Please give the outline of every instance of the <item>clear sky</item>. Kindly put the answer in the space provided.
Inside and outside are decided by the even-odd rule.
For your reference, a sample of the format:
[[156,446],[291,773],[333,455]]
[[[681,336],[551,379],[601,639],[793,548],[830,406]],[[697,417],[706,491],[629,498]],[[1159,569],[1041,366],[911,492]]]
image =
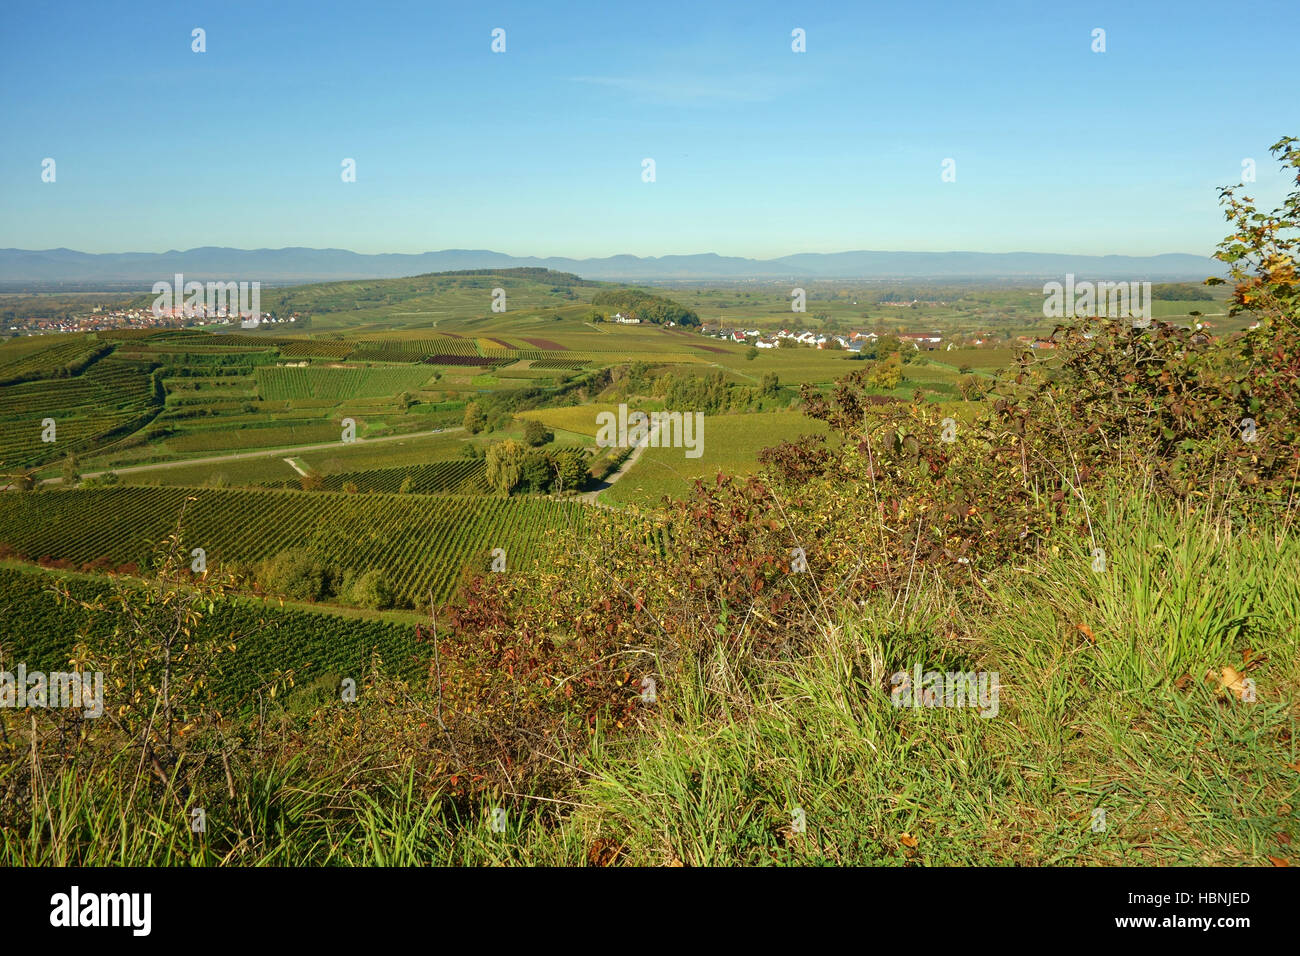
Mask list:
[[[0,247],[156,252],[200,246],[345,248],[367,253],[482,247],[518,256],[709,253],[761,257],[858,249],[1074,252],[1085,254],[1209,253],[1224,232],[1216,188],[1240,181],[1244,157],[1257,160],[1259,197],[1275,201],[1285,186],[1266,149],[1284,134],[1300,134],[1300,83],[1294,66],[1300,7],[1296,0],[1125,2],[710,2],[482,3],[472,2],[95,2],[9,3],[0,18]],[[493,54],[491,31],[506,30],[506,53]],[[793,29],[806,30],[806,53],[791,52]],[[340,180],[343,159],[356,161],[356,183]],[[206,53],[191,51],[195,27],[206,30]],[[1094,27],[1105,29],[1106,53],[1092,52]],[[55,159],[55,183],[40,180],[45,158]],[[656,182],[641,181],[644,158],[656,163]],[[946,158],[955,160],[956,182],[941,181]]]

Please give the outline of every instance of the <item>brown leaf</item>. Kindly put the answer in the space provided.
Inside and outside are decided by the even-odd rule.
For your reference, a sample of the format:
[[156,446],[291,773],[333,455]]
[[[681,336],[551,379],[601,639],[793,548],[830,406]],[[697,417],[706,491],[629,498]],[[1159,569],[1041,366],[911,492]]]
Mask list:
[[900,837],[900,842],[905,846],[913,849],[919,846],[919,840],[913,837],[908,833],[904,832]]
[[1291,865],[1288,860],[1270,855],[1268,858],[1274,867],[1287,867]]
[[1096,645],[1096,639],[1092,630],[1085,624],[1077,624],[1075,629],[1086,637],[1092,644]]
[[1244,698],[1245,688],[1242,675],[1232,667],[1224,665],[1221,669],[1220,684],[1223,689],[1230,692],[1239,699]]

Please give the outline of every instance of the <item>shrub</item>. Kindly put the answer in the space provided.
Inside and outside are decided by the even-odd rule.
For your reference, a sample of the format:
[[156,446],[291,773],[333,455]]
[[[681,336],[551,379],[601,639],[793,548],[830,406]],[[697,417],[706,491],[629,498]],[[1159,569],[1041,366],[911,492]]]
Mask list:
[[526,444],[532,447],[538,447],[549,443],[554,440],[554,435],[542,422],[530,419],[525,421],[523,431],[523,439]]
[[258,566],[256,577],[263,590],[295,599],[315,601],[323,599],[331,593],[335,575],[332,569],[318,552],[308,548],[296,548],[283,551],[264,561]]
[[394,602],[394,595],[385,575],[378,569],[371,569],[354,576],[349,575],[342,595],[346,601],[356,606],[371,609],[382,609],[391,607]]

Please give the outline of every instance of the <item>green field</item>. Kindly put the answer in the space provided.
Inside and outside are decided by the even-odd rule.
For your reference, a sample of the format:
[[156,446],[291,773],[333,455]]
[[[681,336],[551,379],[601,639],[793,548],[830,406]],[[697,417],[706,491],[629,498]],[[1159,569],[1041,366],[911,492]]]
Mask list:
[[616,484],[601,494],[602,500],[611,504],[647,507],[657,505],[665,497],[680,498],[688,494],[697,478],[712,480],[719,471],[730,476],[744,476],[755,472],[758,468],[757,455],[763,449],[810,434],[825,434],[825,427],[797,412],[764,412],[764,413],[705,417],[701,458],[686,458],[682,448],[646,448],[638,460]]

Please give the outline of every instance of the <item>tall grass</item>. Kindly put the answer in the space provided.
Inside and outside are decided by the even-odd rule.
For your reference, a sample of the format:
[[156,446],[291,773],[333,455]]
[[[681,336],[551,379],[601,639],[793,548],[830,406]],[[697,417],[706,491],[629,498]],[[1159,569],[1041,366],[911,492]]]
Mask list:
[[[645,864],[679,859],[689,864],[833,863],[1012,864],[1259,864],[1286,857],[1297,827],[1296,723],[1300,665],[1295,624],[1300,611],[1300,549],[1293,535],[1231,533],[1225,523],[1116,490],[1092,510],[1094,532],[1108,553],[1106,571],[1095,573],[1089,543],[1058,536],[1042,559],[989,578],[981,602],[960,602],[932,584],[902,609],[870,608],[824,620],[815,653],[772,668],[771,677],[756,686],[695,673],[680,674],[659,691],[664,713],[645,727],[645,735],[606,751],[581,790],[585,825],[625,845],[627,858]],[[978,669],[999,672],[1000,705],[997,717],[983,718],[973,709],[894,708],[887,676],[920,661],[926,670]],[[1258,688],[1254,704],[1226,692],[1219,678],[1223,666],[1250,673]],[[804,811],[805,832],[796,832],[794,809]]]
[[[215,769],[190,790],[139,777],[139,757],[45,759],[54,739],[30,740],[19,714],[3,712],[7,758],[0,762],[0,791],[28,794],[0,830],[0,865],[580,865],[587,862],[662,865],[871,864],[875,865],[1260,864],[1293,858],[1300,796],[1297,690],[1300,685],[1300,545],[1286,527],[1232,531],[1227,522],[1116,488],[1090,505],[1094,543],[1106,551],[1105,572],[1093,571],[1092,542],[1059,531],[1034,561],[1000,570],[960,596],[919,573],[904,599],[826,609],[808,653],[743,669],[720,649],[669,667],[636,731],[607,738],[597,729],[583,750],[567,756],[573,782],[567,793],[507,794],[469,803],[432,785],[420,751],[376,754],[343,742],[336,753],[277,745],[227,775]],[[927,671],[997,671],[999,699],[996,717],[968,708],[895,707],[890,675],[918,666]],[[1223,687],[1224,666],[1256,682],[1253,703]],[[205,833],[189,827],[196,808],[206,811]],[[490,825],[494,804],[505,808],[504,829]],[[366,716],[371,738],[388,726]]]

